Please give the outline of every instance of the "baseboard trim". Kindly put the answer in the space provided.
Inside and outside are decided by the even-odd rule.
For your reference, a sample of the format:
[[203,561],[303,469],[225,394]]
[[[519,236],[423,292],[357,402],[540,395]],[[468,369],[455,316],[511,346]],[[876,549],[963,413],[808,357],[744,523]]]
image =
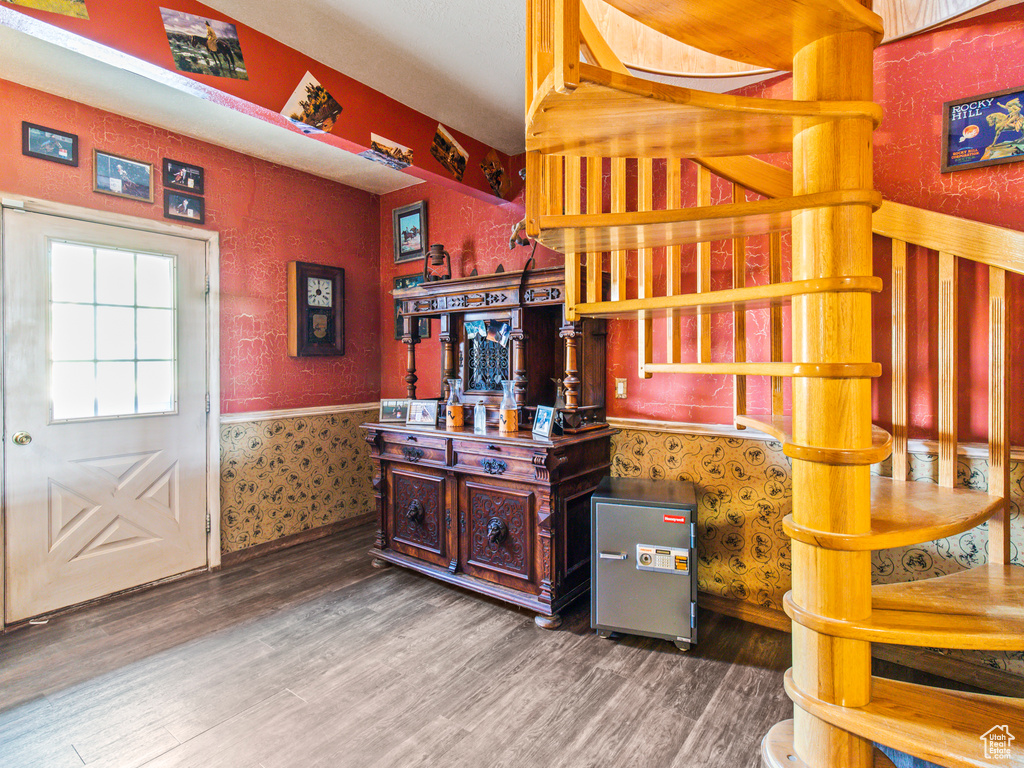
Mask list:
[[[941,654],[929,649],[906,646],[895,646],[874,643],[872,647],[872,655],[879,659],[969,685],[1003,696],[1020,697],[1021,677],[1002,670],[985,667]],[[698,604],[701,608],[763,626],[789,633],[792,633],[792,622],[784,612],[739,600],[701,592],[698,596]]]
[[293,534],[222,555],[221,564],[225,568],[285,549],[333,535],[365,524],[372,523],[376,518],[376,514],[371,512],[350,518],[334,523]]
[[379,413],[379,401],[372,402],[301,408],[221,414],[220,419],[221,425],[280,419],[317,416],[371,410]]

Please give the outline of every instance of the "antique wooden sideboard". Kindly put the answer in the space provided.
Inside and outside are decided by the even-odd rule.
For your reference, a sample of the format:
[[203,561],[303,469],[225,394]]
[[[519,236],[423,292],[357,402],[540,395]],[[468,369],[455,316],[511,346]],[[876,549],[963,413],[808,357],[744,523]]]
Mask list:
[[[420,317],[440,318],[441,375],[435,393],[447,397],[446,379],[464,379],[467,426],[451,430],[436,426],[377,423],[364,424],[376,471],[373,481],[379,517],[378,535],[371,553],[377,565],[398,564],[433,577],[537,612],[536,624],[549,629],[560,625],[559,610],[589,589],[590,559],[589,500],[600,479],[609,473],[611,430],[604,421],[604,321],[598,320],[568,322],[564,315],[564,272],[559,268],[441,281],[394,292],[402,304],[404,339],[408,347],[407,395],[416,398],[415,350]],[[546,438],[532,436],[530,424],[535,406],[554,405],[558,378],[564,382],[563,433]],[[512,380],[520,415],[520,432],[501,435],[495,421],[502,380]],[[508,323],[510,332],[506,345],[466,332],[468,323]],[[471,416],[476,401],[488,407],[484,433],[474,431]]]

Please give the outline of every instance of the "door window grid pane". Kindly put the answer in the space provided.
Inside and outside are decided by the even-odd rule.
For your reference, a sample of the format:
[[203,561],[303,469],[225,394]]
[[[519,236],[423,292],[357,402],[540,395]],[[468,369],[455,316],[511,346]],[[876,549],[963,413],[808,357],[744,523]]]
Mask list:
[[[104,295],[99,282],[97,251],[101,250],[109,263],[114,249],[100,249],[55,241],[50,244],[50,332],[51,420],[66,421],[175,412],[177,407],[175,265],[171,256],[120,251],[122,267],[131,265],[132,304],[113,304],[97,301],[53,301],[53,292],[60,279],[54,272],[54,246],[63,247],[61,264],[67,264],[67,245],[78,246],[73,253],[90,262],[78,274],[92,273],[92,297]],[[93,354],[55,354],[55,350],[69,345],[54,342],[54,334],[61,332],[60,319],[73,317],[72,308],[91,309]],[[100,354],[106,345],[100,338],[102,327],[101,317],[109,318],[118,313],[124,322],[113,330],[122,335],[120,346],[106,355]],[[154,314],[169,315],[157,341],[140,337],[140,311],[144,318],[152,318]],[[139,286],[139,279],[151,280],[155,274],[161,284],[149,291],[150,286]],[[127,288],[122,274],[121,300],[126,300]],[[76,381],[67,381],[64,377],[74,370]],[[150,301],[138,303],[140,292]],[[123,333],[130,320],[131,334]],[[146,355],[140,356],[140,347],[145,347]],[[145,264],[140,274],[139,261]]]

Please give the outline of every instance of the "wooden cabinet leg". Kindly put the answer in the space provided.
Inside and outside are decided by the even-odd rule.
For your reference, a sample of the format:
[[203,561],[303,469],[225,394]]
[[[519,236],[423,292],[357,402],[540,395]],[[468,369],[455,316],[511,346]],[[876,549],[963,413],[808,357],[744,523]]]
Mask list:
[[553,630],[559,628],[562,622],[560,615],[554,614],[547,616],[540,614],[536,615],[534,620],[536,625],[541,628],[549,630]]

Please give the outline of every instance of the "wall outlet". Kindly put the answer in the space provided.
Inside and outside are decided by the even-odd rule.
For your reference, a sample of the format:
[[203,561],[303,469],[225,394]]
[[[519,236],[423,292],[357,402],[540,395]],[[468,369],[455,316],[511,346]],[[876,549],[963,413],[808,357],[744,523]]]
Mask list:
[[623,378],[615,378],[615,399],[625,399],[627,396],[627,379]]

